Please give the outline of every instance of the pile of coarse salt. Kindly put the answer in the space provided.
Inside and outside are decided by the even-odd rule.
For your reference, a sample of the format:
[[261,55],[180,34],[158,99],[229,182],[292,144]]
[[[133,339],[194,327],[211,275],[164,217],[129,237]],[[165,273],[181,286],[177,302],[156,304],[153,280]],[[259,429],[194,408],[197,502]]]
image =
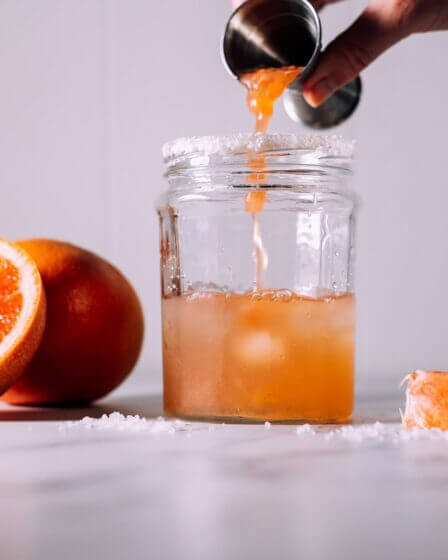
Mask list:
[[79,421],[70,421],[61,423],[58,429],[62,432],[69,430],[80,428],[89,430],[112,431],[118,431],[138,433],[161,434],[172,434],[181,431],[191,432],[191,426],[185,422],[178,420],[169,421],[161,417],[153,420],[131,415],[126,416],[118,412],[114,412],[109,415],[104,414],[99,418],[85,417]]

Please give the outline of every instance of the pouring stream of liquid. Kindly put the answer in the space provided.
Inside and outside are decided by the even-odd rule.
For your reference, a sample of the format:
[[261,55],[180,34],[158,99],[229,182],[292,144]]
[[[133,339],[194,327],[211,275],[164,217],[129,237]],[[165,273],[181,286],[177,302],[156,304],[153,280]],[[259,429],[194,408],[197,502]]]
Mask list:
[[[298,67],[284,67],[282,68],[263,68],[254,72],[247,73],[241,77],[241,81],[247,89],[247,102],[249,109],[256,117],[255,132],[266,133],[273,114],[275,101],[282,95],[285,90],[299,75],[303,69]],[[264,273],[268,264],[268,256],[263,244],[259,220],[259,212],[263,211],[266,198],[266,192],[257,188],[247,194],[245,200],[245,210],[253,215],[253,253],[255,268],[255,274],[254,291],[262,290],[264,285]],[[265,155],[261,154],[248,153],[248,164],[254,171],[248,176],[248,182],[259,187],[265,183],[266,175]]]

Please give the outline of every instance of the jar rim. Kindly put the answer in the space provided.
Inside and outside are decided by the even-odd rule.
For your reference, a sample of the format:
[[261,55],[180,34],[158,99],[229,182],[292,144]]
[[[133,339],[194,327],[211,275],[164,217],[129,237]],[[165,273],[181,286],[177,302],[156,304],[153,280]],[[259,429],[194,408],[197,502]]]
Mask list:
[[230,164],[248,154],[265,155],[277,157],[288,156],[288,164],[325,166],[330,163],[333,168],[350,171],[354,152],[355,142],[338,135],[318,136],[302,136],[291,134],[240,133],[226,136],[204,136],[182,137],[164,144],[162,150],[163,158],[168,171],[191,169],[197,166],[203,167],[205,163],[225,163]]

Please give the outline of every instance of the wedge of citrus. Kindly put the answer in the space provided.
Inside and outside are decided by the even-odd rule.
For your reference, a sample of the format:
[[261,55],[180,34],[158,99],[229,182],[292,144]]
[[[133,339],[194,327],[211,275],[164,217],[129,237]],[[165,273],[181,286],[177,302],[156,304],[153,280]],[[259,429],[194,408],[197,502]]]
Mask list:
[[407,381],[406,400],[406,405],[405,412],[403,416],[403,427],[408,428],[416,428],[427,429],[436,428],[446,431],[448,430],[448,371],[425,371],[417,370],[406,377],[404,381]]
[[44,291],[39,272],[36,265],[29,255],[21,248],[0,238],[0,394],[10,387],[18,378],[30,362],[40,343],[44,330],[45,324],[46,304]]

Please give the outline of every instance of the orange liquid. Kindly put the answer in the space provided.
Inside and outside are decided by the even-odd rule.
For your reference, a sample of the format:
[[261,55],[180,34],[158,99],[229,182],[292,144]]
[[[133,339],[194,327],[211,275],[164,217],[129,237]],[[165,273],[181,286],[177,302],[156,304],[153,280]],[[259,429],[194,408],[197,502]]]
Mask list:
[[256,132],[267,132],[269,123],[273,114],[275,101],[283,94],[285,90],[299,75],[302,72],[303,68],[291,66],[293,67],[273,68],[263,68],[256,71],[248,73],[242,76],[241,80],[248,90],[248,96],[247,101],[249,109],[256,117]]
[[169,414],[190,418],[240,418],[277,421],[300,420],[319,422],[344,422],[350,418],[353,402],[354,295],[350,294],[322,298],[310,298],[296,295],[286,290],[278,290],[244,294],[203,293],[163,299],[164,400],[165,410]]
[[[256,119],[255,132],[266,133],[273,114],[275,101],[283,94],[285,90],[299,75],[303,69],[298,67],[284,67],[282,68],[264,68],[243,75],[241,81],[246,87],[248,92],[247,101],[249,109],[254,115]],[[255,190],[248,193],[245,200],[245,211],[252,213],[253,221],[253,253],[255,268],[255,290],[262,290],[264,286],[263,278],[268,259],[264,249],[261,235],[258,214],[263,210],[266,198],[266,192],[262,190]],[[249,154],[249,166],[255,170],[248,176],[248,183],[261,186],[265,180],[265,158],[263,154]]]

